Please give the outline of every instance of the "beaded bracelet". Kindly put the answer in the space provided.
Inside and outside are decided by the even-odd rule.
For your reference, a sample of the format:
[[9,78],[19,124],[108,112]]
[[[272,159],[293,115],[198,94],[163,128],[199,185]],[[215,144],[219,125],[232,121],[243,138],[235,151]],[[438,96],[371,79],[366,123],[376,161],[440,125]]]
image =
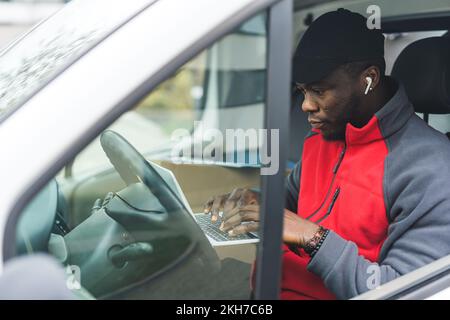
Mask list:
[[314,256],[319,250],[326,238],[329,233],[329,230],[324,228],[320,225],[319,228],[314,235],[303,247],[304,250],[312,259]]

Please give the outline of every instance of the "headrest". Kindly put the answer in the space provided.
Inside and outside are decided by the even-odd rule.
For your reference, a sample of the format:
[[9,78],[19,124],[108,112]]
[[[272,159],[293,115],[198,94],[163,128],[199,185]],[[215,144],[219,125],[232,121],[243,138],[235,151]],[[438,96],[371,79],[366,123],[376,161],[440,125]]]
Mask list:
[[422,113],[439,114],[450,113],[450,37],[433,37],[416,41],[407,46],[401,53],[394,64],[392,72],[392,76],[401,82],[404,86],[408,96],[416,112]]

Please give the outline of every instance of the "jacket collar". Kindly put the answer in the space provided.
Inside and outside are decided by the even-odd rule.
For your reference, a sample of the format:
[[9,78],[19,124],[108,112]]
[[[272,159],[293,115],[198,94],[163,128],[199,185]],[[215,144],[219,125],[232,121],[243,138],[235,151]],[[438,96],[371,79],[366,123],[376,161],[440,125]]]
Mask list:
[[404,126],[409,119],[414,113],[414,109],[407,96],[404,88],[402,84],[398,83],[396,92],[390,100],[378,111],[374,115],[365,126],[358,128],[347,122],[345,138],[347,145],[362,144],[370,143],[377,140],[386,139]]

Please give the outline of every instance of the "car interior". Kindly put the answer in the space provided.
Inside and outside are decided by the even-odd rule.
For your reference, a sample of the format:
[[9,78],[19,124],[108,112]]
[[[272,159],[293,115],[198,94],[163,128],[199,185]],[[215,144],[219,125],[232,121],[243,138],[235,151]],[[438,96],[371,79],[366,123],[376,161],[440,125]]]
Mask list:
[[[72,160],[26,207],[17,226],[17,255],[24,255],[39,252],[50,253],[65,266],[75,265],[81,269],[81,289],[74,290],[81,299],[247,299],[251,297],[251,272],[258,244],[250,244],[213,247],[200,229],[179,197],[163,178],[152,162],[170,170],[176,178],[193,212],[202,212],[204,204],[209,198],[229,192],[235,188],[260,188],[260,163],[251,161],[251,155],[257,153],[262,141],[249,141],[241,151],[245,154],[244,161],[227,162],[227,129],[264,129],[264,121],[266,66],[266,17],[264,13],[254,17],[201,53],[142,100],[139,105],[122,116]],[[411,12],[388,15],[382,23],[385,40],[387,73],[403,83],[416,112],[434,128],[450,136],[450,52],[449,21],[441,19],[439,12],[422,16],[411,7]],[[294,7],[294,48],[311,21],[324,12],[342,7],[365,14],[367,1],[335,1],[314,5]],[[301,111],[301,98],[293,96],[290,115],[289,161],[286,170],[287,175],[301,156],[303,139],[310,130],[306,115]],[[191,151],[189,156],[178,154],[174,159],[172,131],[180,126],[190,133],[189,139],[181,142],[181,149]],[[205,142],[212,149],[221,151],[222,161],[206,162],[201,160]],[[206,140],[202,130],[211,129],[225,137],[221,146],[218,141]],[[193,121],[201,121],[202,127],[193,125]]]

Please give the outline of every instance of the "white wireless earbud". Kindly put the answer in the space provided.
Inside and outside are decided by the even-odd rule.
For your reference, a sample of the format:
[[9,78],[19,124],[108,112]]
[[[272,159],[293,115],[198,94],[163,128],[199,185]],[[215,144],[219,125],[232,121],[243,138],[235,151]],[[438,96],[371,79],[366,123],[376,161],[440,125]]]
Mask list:
[[372,78],[371,77],[367,77],[365,78],[367,81],[367,86],[364,93],[366,95],[368,94],[369,90],[372,90],[371,86],[372,82]]

